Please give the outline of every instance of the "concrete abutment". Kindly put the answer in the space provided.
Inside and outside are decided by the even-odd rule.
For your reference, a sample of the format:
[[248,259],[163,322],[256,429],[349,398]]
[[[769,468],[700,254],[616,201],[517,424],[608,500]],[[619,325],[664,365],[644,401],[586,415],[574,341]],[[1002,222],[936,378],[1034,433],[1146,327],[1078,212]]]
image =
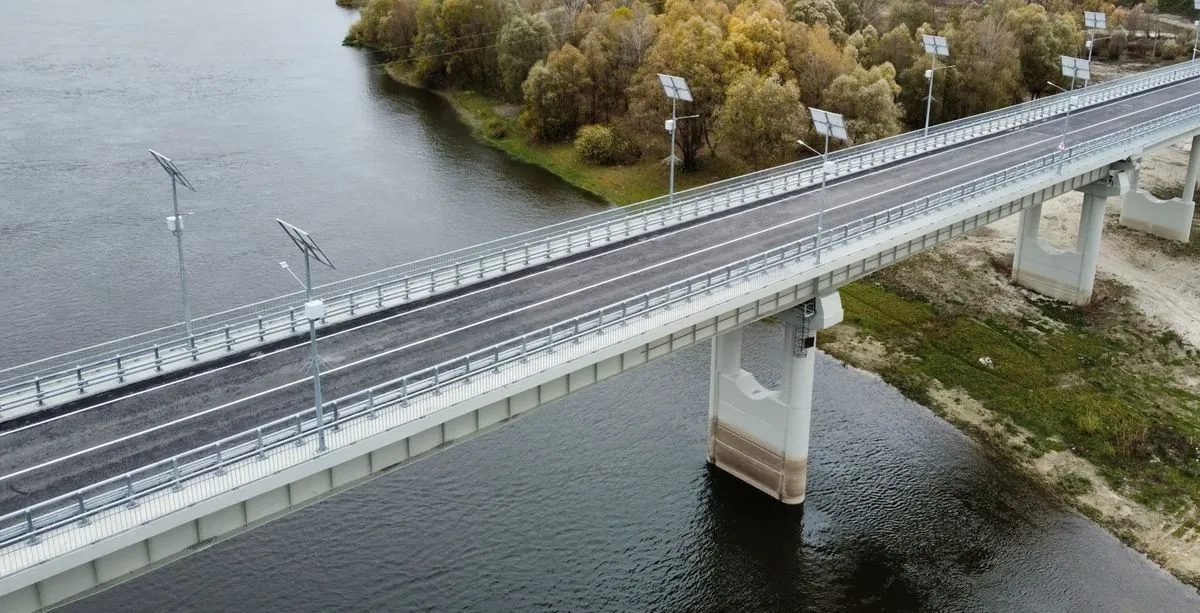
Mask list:
[[783,375],[779,390],[769,390],[759,383],[752,374],[741,368],[742,337],[740,328],[719,335],[713,340],[709,427],[708,461],[786,504],[801,504],[805,498],[815,360],[815,336],[817,331],[839,323],[843,315],[839,293],[835,292],[781,313],[785,331]]
[[1188,164],[1181,197],[1164,200],[1159,199],[1139,187],[1138,161],[1131,173],[1132,188],[1124,199],[1120,219],[1121,225],[1142,231],[1160,237],[1182,242],[1189,242],[1195,207],[1194,196],[1200,174],[1200,134],[1192,138]]

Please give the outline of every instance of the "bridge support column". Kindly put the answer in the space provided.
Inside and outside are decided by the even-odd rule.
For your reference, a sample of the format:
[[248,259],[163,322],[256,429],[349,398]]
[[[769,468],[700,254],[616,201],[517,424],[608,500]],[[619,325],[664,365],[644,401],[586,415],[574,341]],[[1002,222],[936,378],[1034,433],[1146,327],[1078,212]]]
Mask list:
[[768,390],[750,373],[741,368],[741,329],[735,329],[717,336],[713,342],[708,461],[786,504],[801,504],[805,497],[815,358],[815,333],[842,321],[840,295],[835,292],[779,315],[785,324],[784,363],[782,380],[779,390]]
[[1116,167],[1108,179],[1090,184],[1079,189],[1085,195],[1081,210],[1076,246],[1071,250],[1056,249],[1039,233],[1042,205],[1033,206],[1021,213],[1012,269],[1012,278],[1016,283],[1046,296],[1077,305],[1086,305],[1091,299],[1102,234],[1107,197],[1121,194],[1128,190],[1128,172]]
[[1121,225],[1143,231],[1153,235],[1182,242],[1189,242],[1195,208],[1194,195],[1200,175],[1200,135],[1193,137],[1183,192],[1180,197],[1166,200],[1160,200],[1144,190],[1137,189],[1138,179],[1138,171],[1134,169],[1132,181],[1135,188],[1125,196],[1120,219]]

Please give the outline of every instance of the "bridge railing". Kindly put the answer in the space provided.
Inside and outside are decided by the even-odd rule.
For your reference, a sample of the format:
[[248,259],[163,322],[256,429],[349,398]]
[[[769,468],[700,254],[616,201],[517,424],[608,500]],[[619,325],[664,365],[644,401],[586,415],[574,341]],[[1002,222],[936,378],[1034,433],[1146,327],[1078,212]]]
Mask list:
[[[820,160],[808,159],[679,192],[670,206],[665,197],[599,213],[433,257],[324,285],[316,291],[327,303],[327,311],[319,326],[336,324],[527,267],[549,262],[607,244],[653,233],[726,210],[818,185],[822,180]],[[0,371],[0,422],[140,380],[305,333],[307,324],[302,315],[303,292],[297,292],[194,320],[194,337],[177,333],[179,325]],[[831,153],[836,170],[829,178],[839,178],[1061,115],[1066,111],[1067,95],[1063,94],[934,126],[927,137],[912,132]],[[1074,108],[1084,108],[1200,75],[1200,62],[1186,62],[1076,91]],[[154,337],[170,330],[173,334]]]
[[[521,336],[327,403],[324,435],[348,434],[333,441],[333,448],[423,417],[488,390],[471,385],[473,378],[484,378],[490,389],[543,372],[548,365],[591,353],[657,325],[728,302],[722,291],[755,277],[775,274],[781,281],[812,265],[818,243],[815,234]],[[297,413],[79,490],[0,516],[0,576],[40,563],[64,552],[145,523],[149,514],[162,515],[313,458],[313,439],[318,435],[313,407]],[[1200,128],[1200,109],[1197,105],[1009,167],[822,232],[819,245],[823,253],[872,236],[881,230],[962,204],[967,199],[1001,189],[1027,189],[1045,178],[1083,172],[1170,136]],[[86,527],[104,521],[101,536]],[[53,538],[53,547],[41,542]]]

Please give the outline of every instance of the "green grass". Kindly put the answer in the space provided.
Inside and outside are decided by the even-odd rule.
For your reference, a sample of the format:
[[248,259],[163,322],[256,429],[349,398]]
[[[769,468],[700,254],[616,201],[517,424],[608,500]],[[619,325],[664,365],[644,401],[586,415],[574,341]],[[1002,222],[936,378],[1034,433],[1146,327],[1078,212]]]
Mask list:
[[[887,285],[864,280],[841,289],[847,320],[868,335],[914,359],[892,360],[880,375],[912,399],[930,405],[927,390],[933,379],[950,388],[961,388],[988,409],[1035,434],[1034,447],[1043,450],[1067,447],[1095,464],[1111,485],[1149,506],[1169,511],[1200,504],[1200,456],[1193,441],[1200,441],[1199,398],[1174,384],[1166,374],[1158,375],[1147,365],[1176,358],[1175,339],[1162,334],[1114,334],[1111,317],[1120,317],[1119,308],[1110,305],[1102,323],[1094,311],[1058,306],[1046,309],[1060,324],[1050,332],[1035,333],[1018,326],[977,319],[965,314],[945,314],[915,296],[903,297]],[[992,368],[978,362],[983,355],[992,358]],[[1083,487],[1076,482],[1061,485],[1068,490]]]

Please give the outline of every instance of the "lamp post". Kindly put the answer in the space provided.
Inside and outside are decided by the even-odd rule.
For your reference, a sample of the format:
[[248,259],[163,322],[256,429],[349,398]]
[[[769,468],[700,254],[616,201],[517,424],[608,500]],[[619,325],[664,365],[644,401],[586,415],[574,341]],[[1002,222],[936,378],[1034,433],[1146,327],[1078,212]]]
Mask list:
[[[1192,61],[1195,61],[1197,56],[1197,49],[1198,41],[1200,41],[1200,20],[1196,20],[1194,23],[1196,30],[1196,35],[1193,42],[1193,48]],[[1200,0],[1194,0],[1194,9],[1200,11]]]
[[1066,56],[1060,56],[1062,71],[1062,75],[1071,77],[1071,86],[1068,91],[1067,110],[1064,126],[1063,136],[1059,146],[1060,149],[1065,149],[1067,136],[1069,129],[1070,114],[1073,106],[1073,90],[1077,79],[1082,79],[1086,80],[1090,78],[1090,63],[1088,60]]
[[187,286],[187,276],[183,248],[183,223],[179,211],[177,193],[177,185],[181,184],[193,192],[196,190],[171,159],[149,148],[149,152],[171,178],[172,183],[173,215],[167,217],[168,227],[176,239],[180,276],[181,291],[185,322],[185,327],[189,348],[195,348],[189,300]]
[[819,153],[801,140],[796,141],[822,157],[822,173],[821,190],[822,198],[820,199],[817,228],[817,234],[815,248],[817,265],[821,263],[821,236],[823,228],[823,217],[827,198],[826,185],[828,176],[836,171],[836,164],[828,161],[828,152],[830,137],[836,138],[845,142],[850,142],[842,115],[810,107],[809,110],[815,130],[818,134],[824,136],[824,151]]
[[[311,367],[313,372],[313,384],[318,437],[318,453],[325,452],[326,446],[324,427],[323,400],[321,385],[320,362],[317,351],[315,326],[317,321],[325,315],[325,306],[321,300],[312,298],[311,258],[331,268],[335,267],[316,242],[314,238],[306,232],[284,221],[277,218],[276,221],[289,237],[304,254],[305,262],[305,279],[306,301],[304,305],[305,316],[309,320],[310,352]],[[284,261],[281,266],[291,272]]]
[[667,97],[671,98],[672,108],[672,117],[664,123],[665,127],[670,134],[671,143],[668,161],[670,167],[669,174],[669,205],[673,203],[676,141],[675,137],[678,120],[697,117],[699,115],[693,115],[682,118],[678,118],[676,114],[677,101],[693,102],[693,98],[687,83],[683,78],[659,73],[658,76]]
[[931,69],[925,71],[925,76],[929,82],[928,86],[927,103],[923,136],[927,136],[930,123],[931,107],[933,98],[932,94],[934,81],[935,72],[937,69],[937,60],[938,56],[949,57],[948,44],[946,37],[932,35],[922,35],[922,40],[926,53],[930,55],[932,59],[932,65]]
[[[1095,31],[1106,29],[1106,13],[1100,12],[1084,11],[1084,24],[1089,33],[1089,38],[1086,42],[1088,53],[1087,62],[1091,62],[1095,39]],[[1090,76],[1084,80],[1084,87],[1086,88],[1090,79]],[[1195,1],[1200,2],[1200,0]]]

